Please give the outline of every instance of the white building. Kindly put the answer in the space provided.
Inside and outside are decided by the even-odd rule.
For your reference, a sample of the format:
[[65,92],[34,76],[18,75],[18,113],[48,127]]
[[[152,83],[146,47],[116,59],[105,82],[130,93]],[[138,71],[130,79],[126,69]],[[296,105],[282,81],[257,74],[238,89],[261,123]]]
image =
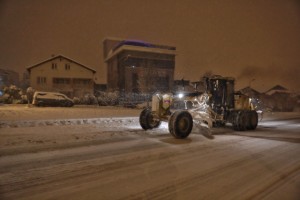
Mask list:
[[27,69],[29,73],[30,81],[30,86],[36,90],[43,91],[47,91],[60,92],[65,94],[71,97],[80,97],[86,94],[93,94],[94,90],[94,78],[96,71],[77,62],[69,58],[65,57],[61,55],[59,55],[29,67]]

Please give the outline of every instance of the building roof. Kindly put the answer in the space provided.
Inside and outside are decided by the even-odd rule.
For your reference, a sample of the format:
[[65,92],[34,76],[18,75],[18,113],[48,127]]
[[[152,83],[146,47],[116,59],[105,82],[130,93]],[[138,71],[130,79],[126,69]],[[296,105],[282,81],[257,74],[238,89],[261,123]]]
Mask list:
[[290,93],[290,91],[286,88],[280,85],[277,85],[273,87],[272,88],[265,92],[265,94],[271,95],[275,93]]
[[61,55],[57,55],[57,56],[52,57],[46,60],[41,62],[29,67],[27,67],[28,72],[29,71],[33,68],[38,67],[38,66],[48,62],[54,60],[58,58],[62,58],[68,60],[73,63],[75,63],[80,66],[93,72],[93,73],[97,73],[96,72],[95,70],[84,65],[79,63],[78,62],[74,60]]
[[158,48],[149,47],[137,46],[127,45],[123,45],[119,47],[114,51],[111,51],[108,55],[105,61],[107,62],[108,61],[112,58],[119,54],[121,52],[127,50],[136,51],[152,53],[163,54],[176,55],[176,51],[175,50],[171,50]]
[[[117,55],[121,52],[127,50],[145,52],[152,53],[163,54],[176,55],[176,47],[171,46],[154,44],[139,40],[119,40],[119,42],[113,47],[112,48],[105,59],[105,63],[106,62],[112,58]],[[118,41],[116,38],[115,41]]]
[[164,45],[161,45],[149,43],[141,40],[123,40],[118,43],[118,44],[114,46],[112,50],[114,51],[118,48],[124,45],[137,46],[153,48],[157,48],[171,50],[176,50],[176,47]]
[[267,91],[267,92],[273,90],[289,90],[284,87],[280,85],[277,85],[275,86]]
[[238,91],[241,92],[243,94],[254,96],[253,95],[255,96],[260,95],[260,94],[261,93],[256,90],[248,86]]
[[114,51],[118,48],[124,45],[136,46],[147,47],[154,47],[153,45],[147,42],[142,41],[138,40],[124,40],[118,43],[118,44],[114,46],[112,50]]

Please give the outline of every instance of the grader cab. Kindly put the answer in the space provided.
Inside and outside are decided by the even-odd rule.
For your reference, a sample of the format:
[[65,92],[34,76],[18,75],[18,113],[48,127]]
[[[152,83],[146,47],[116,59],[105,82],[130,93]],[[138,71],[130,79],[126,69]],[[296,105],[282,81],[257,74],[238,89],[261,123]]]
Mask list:
[[[218,76],[204,77],[205,91],[203,94],[195,93],[183,93],[175,95],[171,94],[155,94],[152,98],[152,107],[146,108],[141,112],[139,120],[141,127],[145,130],[159,127],[162,121],[168,122],[169,132],[176,138],[182,139],[188,137],[192,130],[194,123],[198,126],[215,127],[225,126],[227,123],[232,125],[233,129],[239,131],[252,130],[256,129],[258,122],[258,116],[252,105],[250,97],[234,92],[234,79],[232,78]],[[180,104],[184,106],[175,106]]]
[[232,78],[217,76],[213,76],[205,78],[206,91],[211,95],[210,99],[209,104],[214,113],[218,116],[214,121],[214,126],[223,126],[227,123],[231,123],[234,130],[241,131],[252,130],[256,129],[258,122],[258,116],[251,101],[249,97],[240,93],[234,93],[234,79]]

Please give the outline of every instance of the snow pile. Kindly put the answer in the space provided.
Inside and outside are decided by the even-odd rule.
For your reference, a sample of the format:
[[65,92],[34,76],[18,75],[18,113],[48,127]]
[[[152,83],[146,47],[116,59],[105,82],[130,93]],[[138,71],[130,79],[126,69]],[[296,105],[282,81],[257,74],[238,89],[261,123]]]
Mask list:
[[128,125],[135,124],[139,121],[137,117],[135,118],[95,118],[75,119],[60,119],[50,120],[52,119],[44,120],[27,120],[15,121],[11,121],[3,120],[5,121],[0,121],[0,128],[8,128],[27,127],[48,126],[72,125],[94,124],[96,124],[105,127],[112,127],[116,125],[117,124],[122,124],[126,126]]
[[134,124],[138,123],[138,117],[141,110],[135,109],[129,109],[117,107],[109,107],[87,106],[76,106],[72,108],[44,107],[30,107],[23,105],[12,105],[6,106],[0,106],[0,128],[8,128],[27,127],[50,126],[80,125],[89,124],[96,124],[105,127],[110,127],[119,126],[120,124],[127,125]]

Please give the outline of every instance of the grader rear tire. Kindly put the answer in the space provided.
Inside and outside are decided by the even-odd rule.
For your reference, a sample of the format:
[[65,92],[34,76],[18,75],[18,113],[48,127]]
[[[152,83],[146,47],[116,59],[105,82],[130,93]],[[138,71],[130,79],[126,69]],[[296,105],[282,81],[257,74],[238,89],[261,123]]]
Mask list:
[[239,131],[245,131],[247,129],[248,123],[249,119],[248,121],[248,116],[246,111],[240,111],[236,114],[233,125],[234,130]]
[[248,116],[249,120],[248,118],[249,122],[248,120],[248,125],[247,129],[250,130],[255,130],[258,124],[258,115],[256,111],[254,110],[250,111],[249,110]]
[[253,110],[254,111],[245,111],[241,110],[243,111],[238,111],[238,114],[237,112],[234,119],[233,126],[234,130],[239,131],[251,130],[255,130],[257,126],[258,122],[258,117],[257,112]]
[[161,123],[161,121],[155,120],[152,113],[151,114],[151,109],[147,108],[145,109],[141,112],[139,119],[139,122],[142,128],[145,130],[151,129],[159,127],[159,126]]
[[175,138],[179,139],[183,139],[187,137],[188,137],[192,130],[193,126],[193,120],[191,114],[187,111],[175,111],[171,116],[169,120],[169,131]]

